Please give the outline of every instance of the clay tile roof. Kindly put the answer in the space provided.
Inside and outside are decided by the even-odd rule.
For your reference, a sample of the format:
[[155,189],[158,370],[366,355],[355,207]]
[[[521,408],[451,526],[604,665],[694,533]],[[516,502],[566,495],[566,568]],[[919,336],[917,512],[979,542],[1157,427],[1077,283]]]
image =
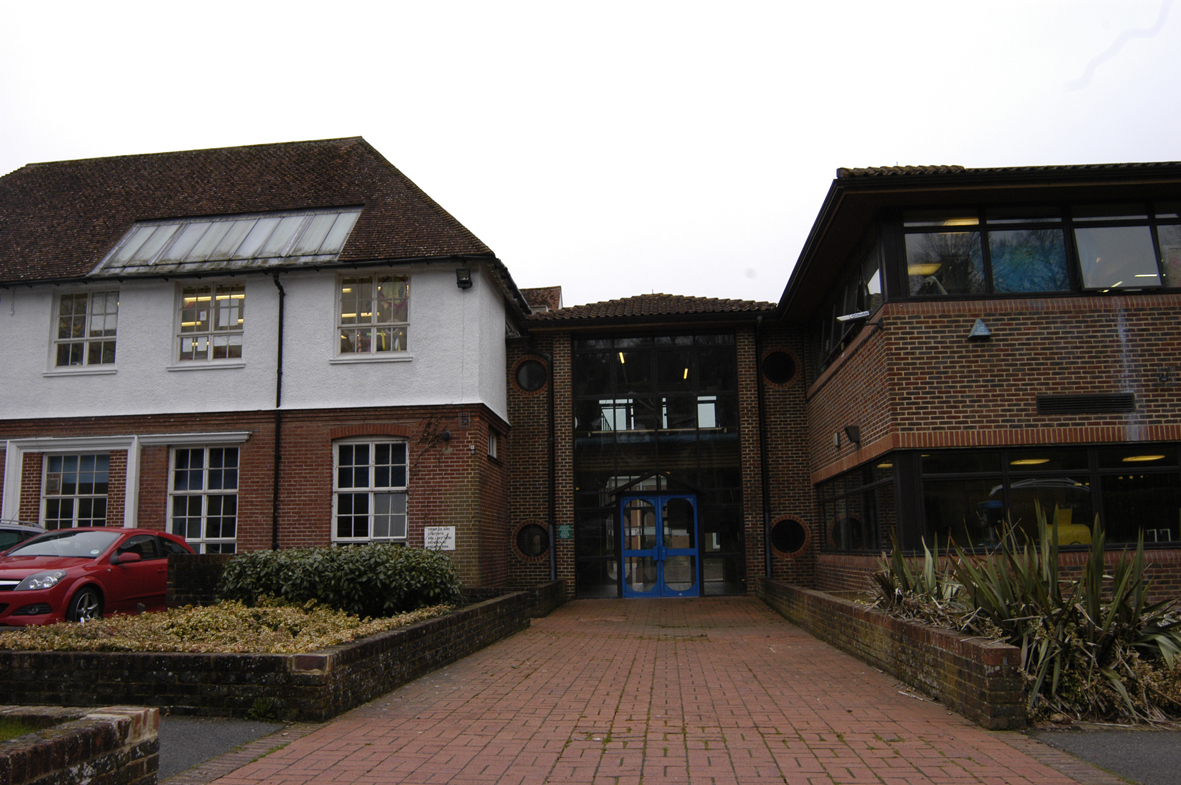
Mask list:
[[1012,167],[992,167],[970,168],[956,165],[900,166],[854,168],[837,168],[837,179],[888,177],[892,176],[964,174],[969,175],[1023,175],[1084,174],[1094,172],[1131,172],[1172,169],[1181,165],[1176,162],[1134,162],[1130,163],[1032,166]]
[[66,279],[86,276],[137,221],[361,205],[362,213],[340,255],[340,263],[473,255],[492,257],[492,251],[360,137],[32,164],[0,177],[0,282]]
[[630,317],[641,317],[716,314],[757,314],[766,311],[772,311],[776,307],[774,303],[740,300],[695,297],[663,294],[648,294],[590,304],[567,307],[559,310],[532,314],[527,319],[544,322],[562,320],[607,319]]
[[842,179],[854,177],[876,177],[921,174],[937,174],[958,173],[966,171],[965,167],[956,165],[936,165],[932,166],[902,166],[855,168],[837,168],[837,178]]
[[552,311],[562,308],[562,286],[556,286],[546,287],[524,288],[520,290],[528,304],[533,307],[542,306]]

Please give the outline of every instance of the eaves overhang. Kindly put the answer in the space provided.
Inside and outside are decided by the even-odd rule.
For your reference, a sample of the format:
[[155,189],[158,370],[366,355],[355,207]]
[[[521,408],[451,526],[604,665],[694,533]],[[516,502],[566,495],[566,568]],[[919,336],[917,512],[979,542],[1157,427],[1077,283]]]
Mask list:
[[778,318],[796,325],[810,321],[869,227],[885,211],[893,209],[987,204],[1002,205],[1029,205],[1068,202],[1118,202],[1181,199],[1181,162],[966,169],[961,167],[885,167],[873,169],[841,169],[831,185],[775,311]]

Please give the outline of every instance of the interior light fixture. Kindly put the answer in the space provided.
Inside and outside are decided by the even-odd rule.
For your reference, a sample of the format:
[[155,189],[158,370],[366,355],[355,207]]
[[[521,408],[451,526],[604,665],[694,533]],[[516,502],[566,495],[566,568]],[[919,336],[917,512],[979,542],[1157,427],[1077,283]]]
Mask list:
[[927,263],[925,264],[918,264],[908,265],[907,271],[909,276],[929,276],[939,271],[942,265],[941,263]]
[[893,468],[893,464],[889,462],[885,462],[877,465],[877,468],[882,469],[889,469]]
[[1015,466],[1024,465],[1038,465],[1048,463],[1050,459],[1046,458],[1028,458],[1011,461],[1011,465]]
[[619,359],[621,364],[625,364],[625,361],[623,352],[618,352]]
[[471,288],[473,284],[472,285],[471,269],[464,267],[462,268],[456,268],[455,272],[456,274],[457,287],[464,290]]
[[974,217],[968,217],[956,217],[947,219],[942,222],[942,226],[973,226],[979,224],[979,220]]
[[1143,455],[1139,455],[1127,456],[1122,459],[1122,462],[1149,462],[1163,459],[1166,456],[1162,454],[1145,454]]
[[685,367],[683,375],[683,380],[687,380],[689,369]]

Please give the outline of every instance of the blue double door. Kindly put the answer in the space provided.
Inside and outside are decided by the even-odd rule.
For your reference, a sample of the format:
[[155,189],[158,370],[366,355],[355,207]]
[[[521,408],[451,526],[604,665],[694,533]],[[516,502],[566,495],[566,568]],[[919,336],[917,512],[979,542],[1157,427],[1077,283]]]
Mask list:
[[697,503],[695,495],[626,495],[620,498],[622,537],[623,597],[694,597],[700,595],[700,570]]

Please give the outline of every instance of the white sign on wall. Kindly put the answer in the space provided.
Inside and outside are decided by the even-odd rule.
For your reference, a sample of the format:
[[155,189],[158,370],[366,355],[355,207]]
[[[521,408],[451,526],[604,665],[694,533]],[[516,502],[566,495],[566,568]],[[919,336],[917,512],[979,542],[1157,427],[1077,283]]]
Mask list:
[[455,539],[455,526],[429,526],[424,528],[424,540],[425,548],[429,550],[448,551],[452,551],[456,550]]

